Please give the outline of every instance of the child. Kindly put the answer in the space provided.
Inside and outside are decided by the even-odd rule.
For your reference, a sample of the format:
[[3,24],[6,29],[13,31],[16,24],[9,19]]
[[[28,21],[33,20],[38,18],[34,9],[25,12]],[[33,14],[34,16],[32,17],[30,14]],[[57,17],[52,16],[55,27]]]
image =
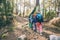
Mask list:
[[37,23],[36,21],[37,31],[41,32],[40,33],[41,36],[42,34],[42,28],[43,16],[38,12],[36,15]]

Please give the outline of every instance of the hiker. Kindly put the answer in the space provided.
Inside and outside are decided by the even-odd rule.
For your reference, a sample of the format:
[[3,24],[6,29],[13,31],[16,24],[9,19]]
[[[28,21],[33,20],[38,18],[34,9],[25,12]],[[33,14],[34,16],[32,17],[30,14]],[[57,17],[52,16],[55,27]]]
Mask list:
[[32,20],[33,25],[33,29],[36,33],[37,30],[36,25],[37,20],[36,17],[36,11],[32,16],[33,22]]
[[35,11],[36,11],[36,6],[29,16],[29,26],[32,30],[33,28],[33,18],[32,17]]
[[38,11],[36,15],[37,23],[36,21],[37,32],[38,30],[41,36],[42,34],[42,28],[43,18],[42,14]]

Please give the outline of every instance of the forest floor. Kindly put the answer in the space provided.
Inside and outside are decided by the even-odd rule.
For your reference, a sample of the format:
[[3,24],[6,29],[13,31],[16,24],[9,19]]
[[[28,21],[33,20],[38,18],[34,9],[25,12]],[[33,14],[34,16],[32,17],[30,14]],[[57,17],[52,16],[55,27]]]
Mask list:
[[25,34],[28,40],[49,40],[49,36],[53,34],[59,36],[60,36],[60,29],[56,28],[55,26],[50,24],[47,22],[43,23],[43,35],[41,37],[39,33],[35,32],[29,28],[28,23],[28,18],[24,18],[22,17],[16,16],[16,20],[14,20],[15,22],[14,21],[15,27],[13,32],[8,32],[7,36],[8,34],[7,38],[3,39],[4,40],[17,40],[18,37]]

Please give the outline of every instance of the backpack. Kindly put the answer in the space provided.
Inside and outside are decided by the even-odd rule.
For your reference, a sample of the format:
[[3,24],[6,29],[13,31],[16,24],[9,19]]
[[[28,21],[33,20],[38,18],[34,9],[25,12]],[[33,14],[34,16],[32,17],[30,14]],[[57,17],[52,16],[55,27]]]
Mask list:
[[43,16],[39,13],[38,12],[36,16],[37,22],[43,22]]

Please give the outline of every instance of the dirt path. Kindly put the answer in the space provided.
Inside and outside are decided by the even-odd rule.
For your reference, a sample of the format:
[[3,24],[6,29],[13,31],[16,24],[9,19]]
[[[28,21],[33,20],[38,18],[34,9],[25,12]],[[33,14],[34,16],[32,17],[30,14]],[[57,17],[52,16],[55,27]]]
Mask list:
[[[48,23],[45,23],[43,29],[43,35],[41,37],[39,33],[35,32],[28,27],[29,26],[24,24],[27,24],[28,23],[28,19],[27,18],[23,18],[18,16],[16,18],[17,22],[15,22],[16,24],[16,26],[13,32],[8,33],[8,38],[7,36],[6,40],[17,40],[17,38],[21,35],[25,34],[27,36],[28,40],[48,40],[49,36],[49,35],[54,34],[60,36],[60,30],[54,27],[51,26],[53,25],[48,25]],[[25,26],[22,27],[23,24]]]
[[[18,27],[16,27],[16,30],[21,30],[20,33],[20,35],[18,34],[20,37],[21,34],[25,34],[27,36],[28,40],[41,40],[39,39],[44,40],[48,40],[44,37],[40,36],[40,34],[35,32],[28,27],[28,25],[24,25],[28,23],[28,18],[26,21],[26,18],[18,20],[22,22],[20,22],[18,23]],[[23,24],[23,28],[21,28],[22,26]],[[19,16],[18,19],[20,18]],[[21,20],[22,20],[23,21],[21,21]]]

